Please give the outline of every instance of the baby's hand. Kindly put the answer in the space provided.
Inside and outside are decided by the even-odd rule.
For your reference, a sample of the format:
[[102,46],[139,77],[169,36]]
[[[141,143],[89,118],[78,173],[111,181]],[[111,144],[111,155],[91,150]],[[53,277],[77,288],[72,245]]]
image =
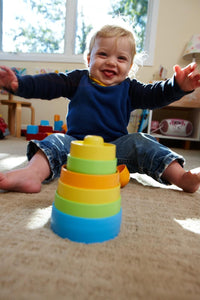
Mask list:
[[186,68],[181,69],[179,65],[175,65],[174,67],[175,75],[176,80],[180,88],[184,91],[188,92],[200,87],[200,74],[197,69],[197,65],[196,63],[192,63],[185,67]]
[[0,66],[0,88],[5,88],[12,91],[12,92],[16,92],[18,88],[18,81],[16,76],[14,72],[9,68],[5,66]]

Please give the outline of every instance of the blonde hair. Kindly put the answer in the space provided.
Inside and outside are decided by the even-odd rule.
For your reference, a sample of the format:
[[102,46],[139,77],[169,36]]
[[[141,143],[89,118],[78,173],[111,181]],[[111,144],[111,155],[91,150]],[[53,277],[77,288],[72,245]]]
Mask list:
[[116,39],[120,38],[121,37],[125,37],[129,39],[131,50],[132,57],[131,58],[133,63],[134,56],[136,55],[136,48],[134,35],[132,31],[125,28],[121,26],[117,25],[104,25],[101,29],[95,32],[90,39],[89,46],[88,45],[87,55],[90,55],[95,43],[96,39],[99,38],[116,37]]

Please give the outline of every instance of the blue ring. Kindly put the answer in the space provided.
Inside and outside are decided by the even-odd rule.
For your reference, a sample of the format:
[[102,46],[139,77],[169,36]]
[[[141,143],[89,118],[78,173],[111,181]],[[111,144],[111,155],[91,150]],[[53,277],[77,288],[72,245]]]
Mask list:
[[122,215],[122,209],[120,209],[120,212],[111,217],[90,219],[91,218],[85,218],[72,216],[64,213],[60,211],[56,208],[54,202],[52,206],[51,225],[51,230],[58,235],[63,238],[67,238],[75,242],[90,243],[98,243],[110,240],[115,238],[119,234],[120,230]]

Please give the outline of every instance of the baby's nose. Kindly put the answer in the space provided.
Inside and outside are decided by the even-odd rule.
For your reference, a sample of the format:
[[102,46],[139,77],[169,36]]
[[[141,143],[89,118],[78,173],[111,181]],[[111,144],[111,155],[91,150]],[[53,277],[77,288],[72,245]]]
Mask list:
[[112,57],[108,57],[107,62],[107,64],[112,66],[116,66],[117,63],[116,58]]

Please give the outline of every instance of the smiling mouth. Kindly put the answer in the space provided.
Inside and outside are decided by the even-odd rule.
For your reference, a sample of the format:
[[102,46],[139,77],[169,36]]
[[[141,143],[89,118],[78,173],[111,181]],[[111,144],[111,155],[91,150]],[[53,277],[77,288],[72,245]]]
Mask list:
[[116,72],[112,70],[103,70],[103,73],[106,77],[111,78],[116,75]]

